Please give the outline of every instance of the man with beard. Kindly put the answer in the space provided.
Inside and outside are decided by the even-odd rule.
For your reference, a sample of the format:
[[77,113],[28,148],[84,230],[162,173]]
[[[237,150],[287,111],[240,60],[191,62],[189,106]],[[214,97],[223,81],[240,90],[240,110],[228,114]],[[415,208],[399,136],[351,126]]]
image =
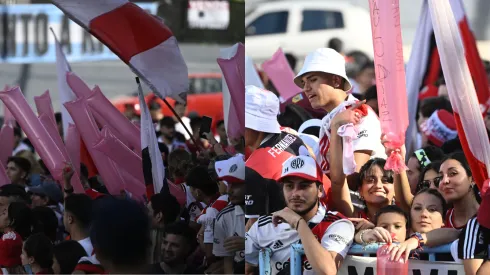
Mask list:
[[247,190],[245,196],[246,204],[246,218],[249,218],[247,225],[247,229],[255,222],[260,215],[267,215],[284,207],[285,203],[282,197],[275,195],[281,192],[281,186],[277,183],[277,179],[281,176],[282,163],[290,157],[299,155],[301,151],[307,153],[308,149],[295,132],[290,129],[281,127],[277,119],[279,111],[279,100],[276,95],[269,91],[261,89],[255,86],[250,85],[245,87],[246,91],[245,96],[245,144],[248,150],[253,151],[246,161],[245,177]]
[[193,267],[187,264],[188,259],[197,246],[196,237],[196,232],[192,229],[184,222],[178,222],[165,227],[165,233],[162,244],[162,254],[163,252],[162,262],[154,264],[152,264],[148,270],[148,274],[198,274],[199,272]]
[[313,158],[306,156],[299,156],[288,159],[283,165],[282,174],[279,182],[283,184],[283,194],[287,203],[287,207],[268,216],[261,216],[258,220],[246,234],[245,252],[246,260],[246,274],[252,274],[258,265],[260,249],[268,248],[272,250],[271,262],[272,274],[289,274],[290,252],[290,245],[300,243],[304,246],[305,256],[302,265],[304,274],[315,272],[321,274],[336,274],[353,241],[355,230],[353,224],[339,213],[327,211],[319,201],[322,195],[322,172]]

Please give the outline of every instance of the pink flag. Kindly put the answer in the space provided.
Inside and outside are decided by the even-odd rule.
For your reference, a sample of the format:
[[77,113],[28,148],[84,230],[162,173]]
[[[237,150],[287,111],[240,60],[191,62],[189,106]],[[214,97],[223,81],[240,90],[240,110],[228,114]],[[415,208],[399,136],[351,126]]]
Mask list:
[[301,92],[301,90],[294,82],[295,75],[288,62],[281,48],[279,48],[274,54],[271,59],[267,60],[262,64],[262,68],[267,75],[271,80],[279,93],[283,101],[285,101]]
[[380,119],[382,131],[386,138],[385,146],[394,150],[391,156],[389,156],[386,164],[386,168],[399,172],[406,168],[399,150],[405,143],[405,133],[408,126],[408,114],[403,53],[400,20],[399,0],[392,0],[389,4],[385,3],[379,3],[379,0],[369,0],[370,8],[372,35],[374,50],[374,57],[379,110]]
[[[3,109],[4,107],[4,124],[6,125],[10,125],[15,126],[15,119],[14,117],[6,105],[4,103]],[[10,89],[9,85],[5,85],[4,90],[5,91],[9,90]]]
[[64,103],[72,101],[76,99],[76,96],[68,85],[66,79],[66,74],[72,70],[63,52],[60,44],[53,30],[51,29],[55,40],[56,52],[56,61],[57,75],[58,91],[60,99],[61,105],[61,111],[63,127],[64,135],[65,139],[67,135],[67,130],[69,126],[69,123],[74,123],[64,105]]
[[53,3],[75,22],[88,31],[108,47],[138,75],[150,86],[152,90],[164,98],[170,96],[182,101],[189,87],[188,70],[179,48],[176,40],[171,31],[161,20],[145,11],[136,5],[126,0],[52,0]]
[[[244,61],[245,57],[243,44],[238,43],[228,50],[223,51],[223,55],[228,55],[227,58],[218,58],[217,61],[223,73],[229,94],[223,96],[224,100],[224,118],[229,117],[227,120],[227,133],[230,138],[234,139],[238,139],[244,135],[245,123],[244,111],[245,103],[244,105],[245,97],[245,65]],[[228,57],[232,51],[234,54],[230,57]],[[226,109],[227,105],[230,108]]]
[[5,168],[7,165],[7,161],[9,156],[10,157],[11,156],[14,149],[15,142],[14,139],[14,133],[13,126],[12,126],[8,124],[4,124],[0,131],[0,162]]
[[35,96],[34,99],[37,111],[39,116],[43,114],[44,114],[52,121],[55,126],[56,122],[55,118],[51,99],[50,95],[49,90],[47,90],[40,96]]

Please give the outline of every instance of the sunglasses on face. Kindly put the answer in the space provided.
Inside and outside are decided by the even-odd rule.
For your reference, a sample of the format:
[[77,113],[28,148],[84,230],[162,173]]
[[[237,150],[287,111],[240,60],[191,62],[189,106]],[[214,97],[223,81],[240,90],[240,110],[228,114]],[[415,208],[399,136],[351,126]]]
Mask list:
[[433,182],[437,189],[438,187],[439,189],[439,185],[442,179],[442,175],[431,180],[423,180],[420,184],[419,182],[418,190],[421,190],[426,188],[430,188],[431,185]]

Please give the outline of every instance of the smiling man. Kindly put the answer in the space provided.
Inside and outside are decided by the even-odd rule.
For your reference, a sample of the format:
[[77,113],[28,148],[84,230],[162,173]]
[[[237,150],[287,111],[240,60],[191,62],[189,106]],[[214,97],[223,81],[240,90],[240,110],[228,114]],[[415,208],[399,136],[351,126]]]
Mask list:
[[[349,147],[353,149],[354,157],[349,163],[355,162],[355,172],[359,171],[363,164],[367,162],[371,157],[377,157],[386,158],[385,150],[381,142],[381,129],[379,120],[376,114],[371,108],[364,104],[356,110],[349,110],[350,106],[354,105],[358,100],[348,92],[353,88],[346,75],[345,68],[345,58],[334,50],[326,48],[319,48],[306,57],[303,67],[294,80],[295,84],[301,88],[309,100],[313,108],[326,110],[328,113],[322,120],[322,125],[320,131],[320,149],[316,159],[324,173],[329,174],[330,169],[329,158],[330,136],[331,123],[334,117],[338,115],[343,117],[336,119],[347,122],[349,116],[354,115],[359,116],[359,122],[356,126],[357,136],[352,139]],[[351,189],[355,188],[355,181],[349,180],[349,185]],[[344,112],[347,108],[348,112]],[[343,147],[347,147],[345,143]]]
[[271,216],[261,216],[258,220],[246,234],[245,244],[246,274],[252,274],[258,263],[259,250],[266,248],[272,249],[271,260],[272,274],[289,274],[290,254],[290,245],[299,243],[303,244],[306,258],[303,258],[302,267],[304,274],[336,274],[352,243],[355,229],[352,223],[336,212],[327,211],[319,201],[323,194],[322,189],[322,173],[314,159],[308,156],[299,156],[288,159],[283,165],[282,174],[279,180],[283,185],[283,195],[288,207],[275,213]]

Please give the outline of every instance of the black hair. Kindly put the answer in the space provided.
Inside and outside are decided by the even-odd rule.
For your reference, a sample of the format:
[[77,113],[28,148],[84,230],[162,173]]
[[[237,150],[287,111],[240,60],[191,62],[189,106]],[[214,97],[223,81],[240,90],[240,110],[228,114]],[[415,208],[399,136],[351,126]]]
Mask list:
[[192,165],[192,161],[190,153],[183,149],[176,149],[171,152],[168,157],[168,168],[171,175],[172,176],[181,177],[185,177],[187,174]]
[[50,270],[51,272],[47,274],[52,273],[53,255],[53,245],[51,241],[48,237],[41,233],[36,233],[29,237],[24,243],[23,249],[29,257],[33,257],[35,261],[41,268]]
[[442,163],[440,160],[429,163],[426,167],[425,167],[422,169],[420,174],[418,183],[416,188],[416,192],[420,191],[420,190],[424,189],[421,185],[422,181],[423,182],[425,174],[429,171],[432,170],[437,171],[435,172],[439,173],[440,167]]
[[303,134],[307,134],[312,135],[318,137],[319,137],[320,129],[320,127],[316,126],[311,126],[309,127],[304,130],[303,129]]
[[328,41],[327,47],[332,49],[340,53],[343,51],[343,47],[344,45],[342,41],[338,38],[333,38]]
[[359,74],[365,70],[368,69],[372,68],[373,70],[374,68],[374,62],[372,61],[370,61],[365,63],[361,66],[360,67],[358,74]]
[[53,115],[55,116],[55,120],[57,124],[62,122],[62,116],[61,112],[57,112]]
[[358,187],[362,186],[362,182],[366,177],[368,173],[372,169],[376,166],[380,168],[383,172],[383,176],[387,178],[389,182],[393,183],[393,174],[394,174],[392,170],[385,170],[384,167],[386,163],[386,160],[381,158],[375,158],[368,160],[361,168],[359,172],[359,178]]
[[195,117],[191,119],[190,120],[190,125],[191,129],[194,129],[201,126],[202,122],[202,117],[198,116]]
[[20,157],[9,157],[7,161],[7,163],[13,162],[14,164],[28,174],[30,173],[31,167],[31,163],[26,158]]
[[67,240],[69,241],[64,241],[54,246],[53,251],[54,257],[57,261],[60,267],[60,274],[72,274],[79,261],[83,257],[88,256],[85,250],[79,242],[72,240]]
[[212,179],[208,172],[207,167],[203,166],[197,166],[190,170],[186,178],[186,184],[190,187],[194,188],[199,189],[203,192],[208,196],[212,196],[217,194],[219,190],[216,182],[212,180]]
[[225,123],[225,121],[223,120],[218,120],[216,123],[216,127],[218,127]]
[[182,236],[187,243],[187,244],[190,248],[189,252],[193,252],[196,248],[198,244],[196,240],[197,233],[186,223],[182,221],[180,221],[169,225],[165,227],[164,232],[164,236],[165,236],[169,234],[180,236]]
[[448,154],[453,153],[459,151],[463,151],[462,145],[460,141],[459,137],[454,138],[456,139],[449,140],[443,143],[443,144],[441,147],[445,154]]
[[364,100],[368,101],[372,99],[377,99],[377,90],[376,85],[373,85],[366,90],[364,94]]
[[38,233],[42,233],[48,237],[53,243],[57,240],[58,226],[58,219],[55,213],[51,208],[44,206],[39,206],[41,207],[36,207],[32,209],[32,234]]
[[187,106],[187,103],[185,102],[183,103],[176,100],[174,104],[174,108],[179,105],[186,106]]
[[12,198],[16,201],[23,201],[27,203],[31,202],[30,201],[28,194],[22,186],[15,184],[7,184],[0,187],[0,196],[2,196]]
[[160,121],[160,126],[163,127],[170,128],[174,128],[175,126],[175,122],[173,118],[168,116],[163,118]]
[[296,57],[295,57],[291,54],[290,53],[286,53],[285,56],[287,60],[289,65],[294,72],[296,68],[297,61]]
[[285,111],[279,115],[277,119],[280,125],[284,127],[288,127],[297,131],[299,128],[304,122],[313,118],[313,116],[303,108],[300,106],[296,104],[290,104],[285,107]]
[[32,223],[32,211],[26,203],[22,202],[11,202],[8,207],[8,217],[10,221],[10,227],[21,236],[24,241],[31,235]]
[[87,167],[84,163],[80,163],[80,172],[81,176],[88,180],[89,176],[88,168]]
[[120,199],[110,196],[106,196],[94,201],[92,225],[90,229],[90,237],[95,250],[97,251],[97,256],[112,262],[115,265],[126,267],[132,266],[145,265],[148,259],[149,248],[151,244],[150,233],[150,222],[145,208],[136,201],[124,199]]
[[22,136],[22,131],[20,127],[15,127],[13,128],[14,136],[17,137],[21,138]]
[[441,214],[442,215],[442,219],[445,220],[446,213],[448,208],[448,206],[444,198],[438,190],[429,188],[424,188],[416,193],[412,200],[412,205],[410,206],[413,206],[413,202],[414,202],[416,197],[421,194],[429,194],[434,196],[440,200],[442,206],[442,210],[443,210]]
[[153,100],[149,102],[148,105],[150,111],[156,111],[161,109],[161,105],[155,100]]
[[154,215],[159,214],[157,213],[162,213],[163,217],[163,223],[166,225],[176,221],[181,211],[180,205],[177,200],[174,196],[170,194],[165,192],[166,193],[159,193],[152,196],[150,200]]
[[443,109],[443,110],[447,110],[448,112],[453,113],[452,107],[450,101],[445,97],[430,97],[425,99],[420,102],[420,107],[419,111],[424,117],[429,118],[435,111]]
[[[422,148],[420,149],[423,149],[427,158],[432,162],[434,161],[438,161],[442,160],[445,156],[445,155],[444,151],[440,148],[432,145],[429,145]],[[417,157],[414,151],[411,156],[417,158]],[[420,168],[421,169],[423,169],[422,164]]]
[[463,152],[455,152],[446,156],[441,160],[441,164],[448,160],[452,159],[458,161],[464,169],[465,170],[468,177],[470,177],[472,176],[472,172],[469,164]]
[[409,221],[409,216],[399,207],[395,205],[389,205],[382,208],[375,214],[375,218],[376,218],[375,224],[377,224],[378,220],[379,217],[383,214],[389,213],[393,213],[398,214],[404,217],[406,221],[406,228],[409,228],[410,220]]
[[65,198],[64,207],[65,205],[65,211],[68,212],[74,216],[78,224],[80,225],[81,229],[88,230],[92,219],[92,211],[93,201],[90,197],[85,194],[71,194]]

